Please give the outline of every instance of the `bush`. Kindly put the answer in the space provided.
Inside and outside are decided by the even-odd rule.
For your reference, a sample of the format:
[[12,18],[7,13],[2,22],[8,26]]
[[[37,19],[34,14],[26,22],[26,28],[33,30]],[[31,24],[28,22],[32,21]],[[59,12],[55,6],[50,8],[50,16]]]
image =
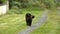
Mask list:
[[6,2],[8,0],[0,0],[0,4],[2,4]]
[[11,14],[22,14],[22,9],[17,8],[19,7],[13,6],[8,13]]

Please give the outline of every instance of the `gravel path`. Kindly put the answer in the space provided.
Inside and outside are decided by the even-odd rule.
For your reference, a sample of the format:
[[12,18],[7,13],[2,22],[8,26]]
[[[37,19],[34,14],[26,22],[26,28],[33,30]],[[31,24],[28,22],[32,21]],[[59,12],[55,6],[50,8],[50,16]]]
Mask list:
[[58,15],[60,15],[60,10],[58,10]]
[[47,11],[44,11],[42,15],[43,16],[40,16],[37,22],[30,27],[26,27],[26,29],[24,29],[20,32],[17,33],[19,34],[29,34],[29,32],[30,32],[37,27],[43,22],[47,19],[47,14],[46,16]]

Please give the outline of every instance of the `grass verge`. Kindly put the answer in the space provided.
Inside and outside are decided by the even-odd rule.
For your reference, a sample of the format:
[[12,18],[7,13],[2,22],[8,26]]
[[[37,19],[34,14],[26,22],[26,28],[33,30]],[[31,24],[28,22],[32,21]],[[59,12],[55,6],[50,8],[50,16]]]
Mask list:
[[33,23],[35,23],[40,15],[42,14],[42,11],[38,10],[29,10],[23,9],[22,11],[24,12],[21,14],[10,14],[4,15],[0,17],[0,34],[16,34],[23,29],[25,29],[27,27],[25,21],[25,15],[28,11],[29,12],[36,17],[33,19]]
[[42,24],[35,29],[31,32],[29,33],[32,34],[60,34],[60,15],[56,14],[59,12],[57,11],[53,12],[55,11],[49,11],[48,13],[48,17],[47,21]]

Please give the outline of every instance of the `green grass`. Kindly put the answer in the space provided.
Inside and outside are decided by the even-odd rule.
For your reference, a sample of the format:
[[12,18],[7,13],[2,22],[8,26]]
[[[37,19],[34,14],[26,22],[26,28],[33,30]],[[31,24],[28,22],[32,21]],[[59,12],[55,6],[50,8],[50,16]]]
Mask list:
[[29,12],[36,17],[33,19],[33,23],[35,23],[40,15],[41,15],[43,11],[38,10],[34,11],[36,10],[28,10],[24,9],[22,14],[7,14],[0,17],[0,34],[16,34],[23,29],[24,29],[28,26],[26,26],[25,18],[25,14],[28,12]]
[[52,11],[48,12],[48,19],[45,21],[47,22],[45,22],[36,28],[31,32],[29,33],[32,34],[60,34],[60,17],[57,13],[57,11],[53,12],[55,11]]

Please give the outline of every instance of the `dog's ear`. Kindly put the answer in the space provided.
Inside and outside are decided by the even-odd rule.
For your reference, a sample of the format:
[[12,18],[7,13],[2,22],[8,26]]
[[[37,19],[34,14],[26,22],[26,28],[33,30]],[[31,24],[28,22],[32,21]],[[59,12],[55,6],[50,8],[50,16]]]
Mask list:
[[32,16],[32,18],[35,18],[35,16]]

